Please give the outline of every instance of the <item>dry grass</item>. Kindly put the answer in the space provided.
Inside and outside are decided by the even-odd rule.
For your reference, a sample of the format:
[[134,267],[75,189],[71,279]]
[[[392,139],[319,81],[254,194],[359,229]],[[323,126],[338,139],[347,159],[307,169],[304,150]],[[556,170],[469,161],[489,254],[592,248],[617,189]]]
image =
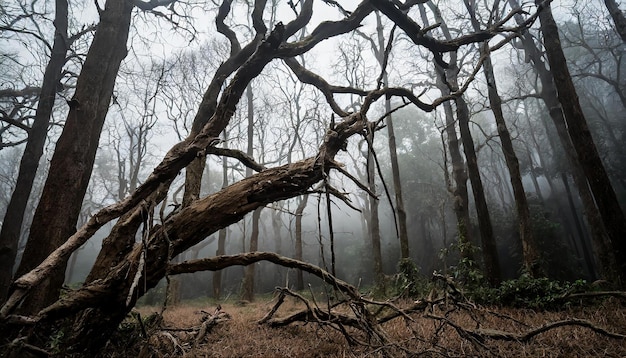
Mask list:
[[[626,340],[610,338],[584,327],[569,326],[556,328],[540,334],[525,343],[490,339],[472,339],[462,336],[450,324],[428,317],[423,313],[413,313],[410,320],[400,317],[381,325],[389,341],[386,346],[348,345],[343,335],[329,326],[316,323],[300,323],[281,328],[272,328],[257,323],[272,307],[274,301],[260,301],[244,305],[222,303],[222,311],[230,315],[231,319],[216,326],[198,343],[194,342],[195,332],[168,331],[155,334],[148,340],[136,340],[133,347],[110,346],[109,356],[135,355],[142,346],[149,356],[223,357],[361,357],[406,356],[458,357],[473,356],[528,357],[626,357]],[[591,307],[576,307],[557,312],[536,312],[531,310],[492,308],[465,309],[459,306],[437,307],[431,314],[446,318],[451,322],[467,330],[487,329],[519,333],[523,333],[548,323],[574,318],[584,319],[611,332],[626,334],[626,308],[616,301],[609,299],[602,304]],[[168,308],[164,314],[162,327],[189,328],[200,326],[202,318],[201,309],[213,313],[215,306],[194,304]],[[289,298],[278,311],[278,316],[285,316],[303,308],[302,304]],[[349,328],[349,333],[363,342],[368,340],[362,332]],[[144,307],[139,310],[144,317],[159,308]],[[114,351],[122,347],[123,353]]]

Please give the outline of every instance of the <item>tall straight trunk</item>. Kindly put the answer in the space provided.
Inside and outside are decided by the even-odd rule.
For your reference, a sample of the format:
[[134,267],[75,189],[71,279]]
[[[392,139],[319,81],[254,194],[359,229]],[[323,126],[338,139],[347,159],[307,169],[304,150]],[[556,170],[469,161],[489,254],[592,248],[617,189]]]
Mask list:
[[[213,272],[213,297],[217,299],[221,298],[222,278],[222,270],[218,270]],[[225,255],[225,245],[226,241],[227,229],[224,228],[219,231],[218,238],[218,245],[216,253],[216,256]],[[228,186],[228,161],[226,157],[222,157],[222,190]],[[226,131],[224,131],[224,142],[228,144],[228,136]]]
[[[213,298],[217,299],[221,299],[222,289],[222,270],[216,270],[213,274],[212,286]],[[216,252],[216,256],[220,256],[225,255],[225,245],[226,241],[227,229],[221,229],[218,234],[218,246]]]
[[[501,275],[496,245],[483,186],[478,166],[473,140],[469,126],[469,109],[466,102],[462,97],[455,98],[457,117],[464,151],[467,162],[468,172],[474,197],[481,236],[481,244],[484,263],[485,276],[491,285],[497,285],[501,280]],[[454,76],[454,86],[457,87],[456,80],[456,76]]]
[[[63,131],[56,145],[49,172],[38,207],[35,212],[28,241],[17,274],[22,275],[35,267],[74,232],[84,195],[89,182],[101,131],[107,112],[120,64],[127,53],[126,45],[131,19],[132,4],[123,0],[108,0],[101,14],[101,21],[96,32],[77,82],[75,94],[69,103],[70,109]],[[65,262],[38,290],[30,295],[22,306],[23,313],[34,313],[58,297],[64,280]]]
[[[378,199],[373,197],[369,197],[369,210],[370,216],[368,222],[369,235],[372,251],[371,250],[373,260],[372,265],[376,290],[380,293],[384,292],[385,287],[382,260],[381,245],[380,226],[378,208]],[[367,135],[368,148],[367,155],[367,166],[368,186],[371,192],[376,194],[375,173],[375,165],[372,151],[373,151],[374,132],[370,125]]]
[[[303,213],[308,201],[308,194],[302,196],[298,205],[295,212],[295,250],[294,257],[296,260],[303,261],[303,259],[302,222]],[[304,288],[303,272],[297,268],[296,273],[296,290],[302,291]]]
[[626,42],[626,18],[615,0],[603,0],[615,25],[616,30],[624,42]]
[[523,251],[523,260],[525,268],[533,277],[539,277],[545,275],[540,265],[541,259],[541,251],[533,234],[528,204],[525,191],[522,182],[518,159],[515,153],[510,134],[507,127],[502,109],[502,102],[498,93],[493,68],[490,57],[488,54],[488,43],[484,43],[482,47],[482,54],[487,56],[483,64],[483,70],[485,74],[488,91],[489,102],[497,125],[497,129],[506,163],[509,173],[514,196]]
[[[249,84],[246,90],[247,108],[247,118],[248,122],[247,133],[247,155],[252,158],[254,153],[253,144],[254,146],[254,96],[251,85]],[[255,265],[249,265],[244,268],[244,275],[242,283],[241,299],[248,301],[253,301],[254,297]],[[260,208],[254,211],[252,217],[252,228],[249,245],[249,252],[253,252],[258,250],[259,222],[261,210]],[[251,168],[246,167],[246,177],[250,177],[253,173]]]
[[[491,284],[499,282],[501,277],[494,236],[483,187],[482,181],[480,175],[472,136],[469,127],[469,107],[462,96],[455,99],[456,109],[456,117],[459,123],[460,135],[467,164],[468,176],[472,187],[481,236],[481,241],[482,253],[485,266],[485,276]],[[450,85],[454,88],[458,88],[458,69],[455,56],[450,58],[455,62],[450,61],[451,66],[446,72],[446,76]],[[436,21],[442,24],[442,30],[446,39],[451,40],[452,37],[449,30],[445,24],[437,7],[433,3],[428,3],[435,16]]]
[[67,0],[55,0],[55,18],[54,22],[55,30],[54,41],[49,60],[45,70],[41,90],[33,124],[28,132],[28,139],[21,160],[18,175],[13,193],[7,207],[0,233],[0,305],[5,301],[11,281],[25,212],[44,147],[51,115],[55,100],[57,87],[65,61],[67,51],[69,47],[67,32],[68,24],[68,5]]
[[[522,182],[518,159],[515,153],[510,133],[507,127],[502,108],[502,102],[498,91],[490,55],[488,41],[480,45],[480,54],[485,58],[483,64],[483,72],[485,76],[490,107],[495,119],[498,133],[509,174],[514,196],[520,235],[522,245],[524,269],[535,278],[546,275],[541,266],[541,251],[533,234],[528,204],[525,191]],[[469,12],[472,25],[475,31],[480,31],[480,25],[476,17],[475,9],[465,0],[464,3]],[[487,249],[492,250],[497,254],[494,239],[486,244],[494,246]],[[485,247],[485,240],[483,240],[483,250]],[[500,282],[490,282],[495,285]]]
[[[456,116],[459,123],[460,135],[467,164],[468,175],[471,183],[474,198],[481,236],[481,243],[483,258],[485,266],[485,276],[491,284],[495,284],[499,282],[501,278],[500,269],[497,254],[496,245],[482,182],[479,171],[474,145],[469,126],[470,113],[467,104],[462,96],[455,98],[456,108]],[[455,57],[451,57],[455,62],[450,61],[450,67],[446,72],[446,76],[449,84],[454,88],[458,88],[458,68]],[[437,22],[442,24],[442,31],[447,40],[453,39],[449,30],[445,24],[437,7],[433,3],[428,3],[435,16]]]
[[[283,255],[282,250],[282,237],[281,226],[282,222],[281,217],[281,211],[277,209],[273,209],[271,213],[272,229],[274,237],[274,251],[276,254]],[[275,282],[283,282],[283,278],[285,270],[282,267],[278,266],[274,269],[275,275]]]
[[567,64],[561,45],[557,26],[552,15],[550,4],[545,4],[541,1],[536,0],[536,4],[542,7],[539,16],[544,42],[544,46],[557,92],[559,101],[562,107],[569,135],[591,190],[609,238],[612,249],[617,260],[615,268],[620,280],[626,279],[626,239],[624,235],[626,231],[626,219],[596,147],[584,116]]
[[[396,140],[391,113],[385,119],[388,136],[388,144],[390,155],[391,166],[395,197],[395,208],[397,216],[397,221],[401,252],[401,258],[405,259],[409,258],[409,244],[406,213],[403,200],[401,180],[398,162]],[[377,59],[380,65],[384,67],[385,40],[384,42],[383,26],[379,12],[375,12],[376,16],[377,26],[378,44]],[[391,102],[389,96],[385,100],[385,110],[387,114],[391,112]],[[388,86],[388,77],[386,71],[383,75],[383,86]]]
[[586,237],[583,232],[582,225],[574,205],[573,196],[570,187],[566,172],[562,172],[561,177],[564,187],[566,191],[568,202],[571,212],[572,218],[577,233],[580,240],[582,253],[590,276],[593,280],[597,277],[594,269],[593,260],[591,256],[590,251],[587,246],[586,241]]
[[[241,299],[250,302],[254,301],[255,295],[254,296],[255,276],[255,265],[249,265],[244,268],[244,276],[242,286]],[[252,220],[252,228],[250,236],[249,248],[249,252],[253,252],[258,251],[259,228],[259,224],[262,208],[258,208],[253,211]]]
[[536,169],[533,163],[533,160],[530,148],[527,147],[526,150],[527,156],[529,163],[529,169],[534,188],[538,198],[542,206],[545,205],[544,195],[543,197],[542,191],[538,182],[538,175],[536,171]]
[[[445,130],[447,138],[447,144],[450,154],[454,184],[453,186],[448,184],[448,189],[451,193],[453,197],[453,210],[455,214],[457,223],[458,240],[461,256],[466,259],[470,260],[474,259],[470,249],[470,244],[472,240],[470,227],[469,200],[468,189],[467,184],[468,178],[464,161],[461,153],[460,144],[457,134],[454,112],[451,103],[448,101],[443,104],[445,119]],[[446,74],[444,69],[435,63],[436,75],[436,86],[440,91],[442,96],[450,95],[451,91],[446,82]],[[428,19],[423,5],[419,5],[419,9],[425,26],[428,26]],[[456,63],[457,60],[456,53],[451,53],[451,63]],[[446,24],[442,22],[442,27],[447,30]]]
[[[457,136],[456,125],[452,107],[450,101],[443,104],[446,123],[446,133],[448,141],[447,145],[450,153],[452,168],[452,174],[454,181],[454,185],[451,189],[453,200],[453,210],[456,217],[460,251],[462,257],[471,260],[475,259],[468,247],[472,241],[470,227],[471,227],[469,209],[469,199],[467,183],[468,179],[464,161],[461,152],[459,140]],[[443,96],[450,91],[444,84],[440,89]],[[439,75],[437,83],[441,83]]]
[[[604,223],[590,188],[585,174],[573,143],[569,136],[562,107],[557,96],[557,89],[551,73],[543,61],[542,51],[538,48],[531,34],[526,30],[521,37],[524,50],[531,61],[541,83],[541,98],[548,110],[549,115],[555,126],[559,140],[569,163],[574,181],[583,203],[583,210],[589,224],[595,252],[601,275],[604,279],[619,281],[620,277],[615,269],[616,255],[609,248],[608,233],[605,228]],[[512,8],[519,8],[518,0],[508,0]],[[514,17],[519,24],[524,21],[519,15]]]

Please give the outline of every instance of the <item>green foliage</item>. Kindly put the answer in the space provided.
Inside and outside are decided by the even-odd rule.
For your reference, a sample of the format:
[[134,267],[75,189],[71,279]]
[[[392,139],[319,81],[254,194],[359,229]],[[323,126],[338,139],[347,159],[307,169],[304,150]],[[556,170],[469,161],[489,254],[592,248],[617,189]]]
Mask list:
[[[449,247],[443,250],[441,255],[446,255],[453,250],[463,254],[457,265],[449,267],[449,272],[455,282],[459,284],[467,298],[477,303],[520,308],[543,309],[562,309],[567,302],[563,298],[569,293],[586,291],[591,288],[585,280],[578,280],[571,282],[544,277],[540,278],[533,278],[527,273],[523,273],[519,278],[504,281],[497,287],[490,287],[485,278],[482,269],[473,258],[478,256],[481,250],[467,242],[456,242]],[[556,270],[553,266],[560,262],[566,262],[571,256],[566,248],[559,246],[560,240],[549,241],[544,239],[555,238],[555,233],[559,226],[544,217],[536,229],[539,233],[543,233],[544,245],[549,245],[552,249],[548,258],[548,262],[543,262],[544,266]],[[554,257],[558,255],[556,249],[561,251],[561,257]],[[568,273],[570,278],[573,274],[572,271]]]
[[449,248],[442,249],[440,256],[447,255],[452,251],[458,251],[461,255],[457,265],[449,268],[452,276],[455,281],[460,283],[465,289],[470,290],[478,289],[486,285],[486,280],[482,270],[474,258],[475,257],[480,254],[480,249],[469,242],[459,240],[459,241],[452,243]]
[[581,270],[582,264],[581,260],[577,258],[570,245],[565,242],[566,233],[563,230],[560,224],[550,217],[550,214],[543,210],[540,204],[531,202],[531,215],[533,233],[538,242],[542,252],[542,258],[540,264],[550,278],[558,280],[566,280],[581,276],[583,273]]
[[61,352],[61,348],[65,334],[65,330],[63,329],[59,329],[54,333],[50,335],[50,338],[48,344],[49,348],[49,352],[53,353],[54,354],[58,354]]
[[527,274],[523,274],[519,278],[502,282],[498,288],[490,288],[486,286],[474,289],[468,292],[469,298],[476,302],[484,304],[493,304],[503,306],[519,308],[544,309],[562,309],[567,303],[563,298],[569,293],[585,291],[590,289],[589,284],[584,280],[577,280],[573,282],[560,281],[552,280],[548,278],[532,278]]
[[427,290],[428,282],[419,272],[419,267],[409,258],[399,260],[397,269],[398,273],[395,275],[394,286],[393,288],[395,293],[407,297],[415,297],[423,295]]

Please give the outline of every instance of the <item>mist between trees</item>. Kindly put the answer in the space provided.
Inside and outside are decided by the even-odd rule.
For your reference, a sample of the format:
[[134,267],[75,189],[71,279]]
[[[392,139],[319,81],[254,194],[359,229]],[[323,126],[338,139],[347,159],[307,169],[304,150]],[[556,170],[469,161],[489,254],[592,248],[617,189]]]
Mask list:
[[391,294],[402,263],[413,262],[423,278],[437,272],[466,284],[496,287],[504,280],[525,276],[566,281],[603,280],[620,289],[626,276],[626,223],[622,207],[626,198],[626,153],[623,146],[626,124],[623,13],[614,2],[427,1],[367,0],[363,2],[307,1],[212,2],[167,0],[110,0],[83,4],[62,0],[37,2],[21,1],[0,6],[1,75],[0,80],[0,213],[3,219],[0,237],[0,317],[10,339],[20,338],[29,326],[29,337],[48,337],[55,324],[74,322],[63,343],[63,351],[85,353],[101,348],[135,304],[161,302],[168,285],[172,302],[200,297],[253,299],[282,285],[302,291],[309,283],[319,287],[323,280],[294,266],[265,262],[178,275],[188,260],[263,251],[311,264],[366,292],[379,295]]

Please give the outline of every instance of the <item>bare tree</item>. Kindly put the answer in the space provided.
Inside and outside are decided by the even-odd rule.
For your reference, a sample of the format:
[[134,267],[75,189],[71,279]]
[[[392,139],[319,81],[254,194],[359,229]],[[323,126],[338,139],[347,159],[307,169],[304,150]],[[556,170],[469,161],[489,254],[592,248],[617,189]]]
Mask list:
[[[497,129],[509,174],[514,195],[520,234],[520,239],[522,243],[524,267],[527,272],[534,277],[540,277],[546,275],[541,266],[541,252],[533,234],[528,203],[522,181],[518,160],[514,148],[510,133],[507,127],[502,108],[502,100],[498,92],[493,66],[489,49],[489,44],[486,42],[480,45],[480,55],[484,57],[483,66],[487,89],[490,108],[494,115]],[[476,3],[464,0],[474,31],[479,31],[481,27],[476,15]],[[493,8],[490,13],[489,22],[493,22],[495,14],[499,9]],[[494,277],[491,283],[496,285],[499,281]],[[489,249],[495,252],[495,247]],[[495,246],[493,239],[491,245]]]
[[552,14],[550,5],[536,0],[539,10],[539,18],[544,41],[544,46],[566,122],[569,135],[592,192],[606,230],[610,239],[611,245],[617,259],[617,271],[622,279],[626,276],[626,262],[624,258],[626,254],[626,242],[623,238],[623,234],[626,230],[626,221],[622,210],[587,125],[567,64],[561,45],[557,26]]
[[[48,133],[48,129],[57,93],[64,88],[61,82],[63,66],[67,63],[67,53],[74,41],[90,29],[68,36],[68,4],[66,0],[56,0],[55,5],[55,18],[54,22],[55,32],[53,44],[45,43],[50,50],[50,58],[45,70],[43,80],[40,89],[34,89],[39,95],[35,114],[32,126],[27,127],[28,138],[20,164],[20,168],[13,193],[5,214],[0,235],[0,302],[4,302],[11,281],[19,240],[24,218],[24,214],[31,192]],[[43,36],[38,36],[40,40],[44,40]],[[12,117],[11,114],[7,114],[8,118]]]
[[[459,96],[455,98],[456,110],[456,116],[458,123],[460,132],[460,136],[465,156],[468,173],[474,197],[481,236],[482,253],[485,266],[485,276],[489,282],[493,285],[497,284],[501,278],[499,263],[491,221],[478,165],[478,161],[473,139],[469,125],[470,121],[470,111],[464,96]],[[453,90],[458,90],[459,86],[458,74],[460,70],[457,63],[450,62],[448,71],[446,70],[447,85]],[[439,22],[443,21],[437,7],[433,3],[428,4],[435,15],[435,19]],[[453,38],[447,27],[442,27],[443,35],[449,40]]]
[[[395,197],[395,210],[397,214],[397,227],[399,236],[401,252],[401,259],[409,259],[409,241],[407,229],[407,217],[402,192],[402,187],[398,162],[396,139],[393,123],[392,115],[390,114],[385,118],[385,123],[387,128],[388,142],[392,173],[393,182]],[[379,12],[376,12],[377,29],[377,44],[372,46],[377,60],[381,66],[382,76],[380,84],[386,87],[390,86],[386,67],[389,60],[393,38],[393,30],[387,45],[385,44],[384,33],[384,29]],[[391,102],[390,98],[385,98],[385,113],[391,113]]]

